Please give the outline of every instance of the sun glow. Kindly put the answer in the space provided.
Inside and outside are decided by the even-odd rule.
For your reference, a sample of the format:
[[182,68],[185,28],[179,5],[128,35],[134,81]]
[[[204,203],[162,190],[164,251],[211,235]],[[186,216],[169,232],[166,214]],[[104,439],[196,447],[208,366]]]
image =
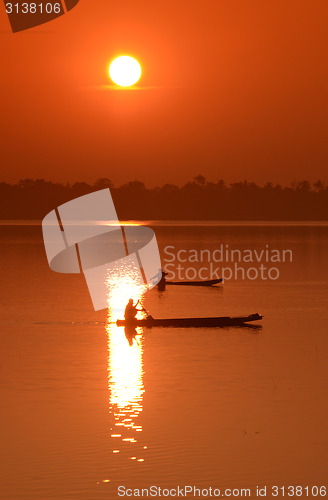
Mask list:
[[112,61],[109,68],[109,73],[110,77],[114,83],[120,86],[124,87],[128,87],[133,85],[140,79],[141,73],[141,67],[137,60],[129,56],[121,56]]

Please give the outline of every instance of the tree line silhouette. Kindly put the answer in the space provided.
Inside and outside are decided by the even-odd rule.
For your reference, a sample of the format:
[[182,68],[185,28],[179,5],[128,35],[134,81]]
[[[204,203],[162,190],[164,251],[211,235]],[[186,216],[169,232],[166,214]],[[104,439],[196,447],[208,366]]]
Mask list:
[[181,187],[171,184],[166,184],[160,187],[148,188],[141,181],[131,181],[116,188],[108,178],[100,178],[92,185],[82,182],[67,184],[54,183],[43,179],[23,179],[16,184],[0,183],[0,216],[1,220],[12,219],[41,219],[54,208],[72,199],[100,189],[110,188],[118,215],[121,220],[240,220],[328,220],[328,186],[320,180],[313,184],[305,180],[286,187],[268,182],[263,186],[245,181],[232,183],[228,185],[222,180],[215,182],[208,182],[204,176],[198,175]]

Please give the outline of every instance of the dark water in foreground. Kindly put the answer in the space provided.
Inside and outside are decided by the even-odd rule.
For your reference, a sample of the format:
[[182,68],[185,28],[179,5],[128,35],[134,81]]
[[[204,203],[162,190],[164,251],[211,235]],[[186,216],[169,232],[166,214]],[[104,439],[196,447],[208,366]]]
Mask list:
[[[1,472],[0,495],[1,499],[69,499],[88,500],[117,498],[117,486],[144,488],[154,485],[164,488],[191,485],[201,488],[250,488],[254,498],[256,486],[325,485],[327,481],[327,412],[328,227],[155,227],[163,257],[165,246],[173,244],[175,255],[179,249],[216,249],[220,243],[243,249],[264,248],[293,249],[293,262],[279,263],[279,280],[229,280],[221,287],[213,289],[168,287],[164,294],[153,289],[144,300],[154,317],[250,314],[256,312],[263,313],[262,329],[148,329],[131,348],[122,330],[110,324],[107,311],[93,312],[83,276],[54,274],[48,269],[39,228],[35,226],[16,227],[2,226],[0,254],[1,276],[1,321],[0,387],[2,443],[0,453]],[[186,263],[198,271],[203,263]]]

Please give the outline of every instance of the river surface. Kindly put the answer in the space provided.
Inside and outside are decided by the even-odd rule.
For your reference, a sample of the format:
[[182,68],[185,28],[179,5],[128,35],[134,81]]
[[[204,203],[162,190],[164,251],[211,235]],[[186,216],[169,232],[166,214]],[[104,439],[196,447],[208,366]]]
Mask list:
[[[162,263],[170,273],[179,271],[182,280],[187,270],[189,278],[210,277],[210,265],[234,269],[235,262],[219,262],[219,249],[239,250],[241,255],[262,255],[261,262],[238,262],[246,274],[244,279],[241,271],[215,288],[167,286],[166,291],[150,290],[141,301],[154,317],[176,317],[263,314],[262,328],[165,328],[139,329],[135,340],[111,322],[122,316],[128,291],[114,299],[108,310],[94,312],[83,276],[53,273],[47,266],[40,225],[25,223],[21,225],[1,225],[0,358],[1,443],[0,456],[0,496],[2,500],[19,499],[29,500],[60,499],[94,500],[118,498],[118,487],[133,488],[193,486],[201,490],[220,489],[222,497],[225,489],[250,489],[252,498],[256,498],[256,488],[297,485],[308,487],[327,485],[328,433],[327,373],[328,359],[328,225],[230,224],[153,224],[161,251]],[[260,264],[272,270],[272,279],[255,277]],[[276,250],[274,262],[262,260],[270,250]],[[284,250],[290,250],[284,262],[277,260]],[[196,490],[188,498],[198,498]]]

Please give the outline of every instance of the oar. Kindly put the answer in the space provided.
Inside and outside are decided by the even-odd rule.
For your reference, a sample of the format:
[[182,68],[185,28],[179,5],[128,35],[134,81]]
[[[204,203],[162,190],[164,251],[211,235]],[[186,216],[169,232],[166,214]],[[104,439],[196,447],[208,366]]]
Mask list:
[[150,315],[146,309],[142,306],[142,309],[146,314],[148,318]]
[[[146,313],[147,317],[150,316],[150,315],[146,309],[145,310],[144,306],[140,306],[142,307],[142,311],[144,311]],[[138,305],[139,301],[139,299],[136,304],[136,307]]]

